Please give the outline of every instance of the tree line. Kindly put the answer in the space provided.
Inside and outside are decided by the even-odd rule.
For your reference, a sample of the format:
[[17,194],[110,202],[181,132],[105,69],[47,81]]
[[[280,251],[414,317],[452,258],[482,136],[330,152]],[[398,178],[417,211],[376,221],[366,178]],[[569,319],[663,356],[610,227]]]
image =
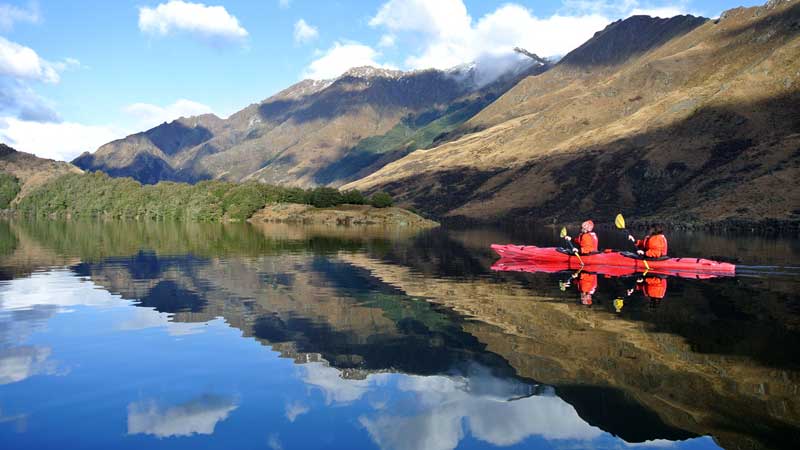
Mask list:
[[25,215],[52,217],[98,217],[166,220],[217,221],[226,220],[241,221],[251,217],[254,213],[268,204],[277,203],[291,203],[306,204],[321,208],[332,207],[344,204],[369,205],[380,208],[389,207],[394,203],[390,194],[379,192],[368,197],[357,190],[341,191],[327,186],[307,189],[283,187],[254,182],[237,183],[213,180],[193,184],[170,182],[163,182],[153,185],[143,185],[130,178],[113,178],[101,172],[64,175],[37,188],[20,200],[15,209]]

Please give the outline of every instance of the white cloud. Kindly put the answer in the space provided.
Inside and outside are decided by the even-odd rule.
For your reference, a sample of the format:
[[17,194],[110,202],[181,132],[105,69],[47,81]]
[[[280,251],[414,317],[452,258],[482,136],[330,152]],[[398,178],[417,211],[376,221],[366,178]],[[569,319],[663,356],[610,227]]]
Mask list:
[[394,35],[389,34],[385,34],[383,35],[382,35],[378,44],[379,47],[389,48],[390,47],[394,47],[396,44],[396,39]]
[[0,36],[0,75],[8,76],[19,79],[42,81],[48,83],[58,83],[60,78],[56,69],[49,63],[43,59],[31,48],[10,41]]
[[0,4],[0,31],[8,31],[12,29],[17,22],[37,23],[41,20],[39,10],[38,3],[34,2],[30,2],[28,8],[23,8],[7,4]]
[[296,43],[306,43],[314,40],[318,37],[319,33],[317,28],[308,24],[304,19],[299,19],[294,26],[294,39]]
[[645,15],[655,17],[666,18],[670,18],[679,15],[688,13],[686,10],[680,7],[672,6],[664,6],[666,7],[648,8],[638,8],[634,9],[630,12],[629,16],[640,15]]
[[581,0],[566,0],[561,12],[548,17],[538,17],[526,7],[513,3],[507,3],[476,20],[470,16],[462,0],[442,0],[434,2],[422,0],[390,0],[383,4],[369,23],[372,27],[386,29],[386,42],[382,39],[378,46],[391,46],[396,39],[408,38],[409,42],[417,43],[417,49],[404,61],[407,67],[413,69],[436,68],[443,69],[478,60],[488,55],[509,55],[515,46],[519,46],[545,57],[563,55],[582,44],[614,19],[637,14],[648,14],[666,17],[685,12],[685,4],[679,1],[668,4],[642,4],[636,0],[624,0],[620,2]]
[[70,161],[85,151],[94,151],[100,146],[115,139],[126,136],[125,132],[114,127],[104,126],[87,125],[71,122],[49,123],[21,120],[14,117],[1,117],[0,122],[0,139],[4,141],[17,150],[35,154],[40,157],[61,160]]
[[200,38],[205,41],[214,45],[226,44],[234,42],[243,42],[248,35],[247,31],[240,25],[238,19],[230,14],[223,6],[210,6],[200,3],[192,3],[179,0],[171,0],[154,8],[146,7],[141,7],[139,11],[139,28],[143,33],[156,36],[164,36],[179,32],[184,32]]
[[368,46],[359,43],[353,42],[344,43],[336,42],[331,48],[326,51],[317,59],[312,62],[306,70],[304,74],[304,78],[319,79],[328,79],[335,78],[353,67],[368,66],[387,68],[394,68],[393,66],[377,62],[380,53]]
[[234,398],[212,395],[204,395],[186,403],[170,407],[163,407],[153,400],[147,400],[128,404],[128,434],[145,434],[159,437],[190,436],[196,434],[209,435],[213,434],[217,423],[226,419],[232,411],[238,408]]
[[409,68],[420,69],[432,67],[442,69],[477,60],[485,55],[510,54],[517,45],[541,55],[546,56],[563,54],[578,46],[607,24],[608,19],[599,15],[560,16],[556,15],[543,19],[536,17],[525,7],[515,4],[506,4],[474,22],[461,0],[449,0],[438,2],[389,0],[370,21],[370,26],[386,28],[393,36],[400,36],[404,33],[423,37],[423,44],[418,52],[408,57],[405,62]]
[[285,9],[289,8],[291,1],[292,0],[279,0],[279,6],[281,9]]
[[134,103],[123,108],[124,112],[134,118],[136,121],[133,128],[138,131],[147,130],[165,122],[170,122],[181,117],[187,117],[213,113],[211,107],[188,99],[179,99],[173,103],[165,106],[161,106],[147,103]]

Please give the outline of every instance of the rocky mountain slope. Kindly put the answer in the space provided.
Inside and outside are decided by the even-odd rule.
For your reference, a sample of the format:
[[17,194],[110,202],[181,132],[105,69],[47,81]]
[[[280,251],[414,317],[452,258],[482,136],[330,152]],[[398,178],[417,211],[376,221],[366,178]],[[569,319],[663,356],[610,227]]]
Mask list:
[[732,9],[714,21],[684,15],[669,19],[634,17],[613,23],[543,74],[526,78],[452,133],[460,138],[428,150],[419,150],[344,188],[389,191],[403,202],[444,217],[484,220],[519,218],[542,220],[577,220],[590,215],[602,220],[622,210],[638,217],[663,217],[677,222],[800,221],[800,172],[800,1],[774,0],[761,7]]
[[324,81],[304,80],[260,103],[251,105],[224,120],[212,115],[183,118],[105,145],[92,154],[84,153],[73,162],[78,166],[89,171],[102,170],[113,176],[130,176],[146,184],[166,180],[194,182],[205,179],[258,180],[270,183],[301,186],[328,185],[336,186],[368,174],[418,148],[425,148],[446,137],[447,133],[474,115],[525,76],[546,70],[548,63],[537,57],[518,52],[517,61],[506,73],[487,81],[485,71],[473,65],[445,71],[432,70],[404,72],[364,67],[352,69],[336,79]]
[[21,189],[18,198],[22,197],[36,187],[54,178],[67,173],[81,173],[82,171],[71,164],[63,162],[40,158],[28,153],[18,151],[4,144],[0,143],[0,173],[7,173],[12,175],[19,180]]

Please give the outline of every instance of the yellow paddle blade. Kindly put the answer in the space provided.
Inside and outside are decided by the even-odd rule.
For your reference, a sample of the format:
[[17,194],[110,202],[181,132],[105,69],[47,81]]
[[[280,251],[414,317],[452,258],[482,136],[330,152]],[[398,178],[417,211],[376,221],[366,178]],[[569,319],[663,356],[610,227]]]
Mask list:
[[616,215],[615,220],[615,224],[618,229],[624,229],[626,228],[625,224],[625,220],[621,213]]
[[566,227],[562,227],[561,231],[560,232],[560,237],[563,238],[566,236],[567,236],[567,231]]

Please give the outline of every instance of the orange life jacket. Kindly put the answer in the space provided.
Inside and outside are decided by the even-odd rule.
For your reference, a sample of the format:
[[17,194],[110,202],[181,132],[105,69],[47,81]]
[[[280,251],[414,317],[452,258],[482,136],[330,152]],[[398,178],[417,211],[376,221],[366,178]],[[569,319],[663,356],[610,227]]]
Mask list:
[[581,254],[587,254],[598,251],[599,242],[597,236],[593,231],[588,233],[582,233],[573,239],[574,244]]
[[668,280],[656,277],[647,277],[642,284],[636,286],[644,293],[643,294],[651,298],[658,299],[662,299],[665,297],[667,289],[667,281]]
[[636,245],[637,247],[645,252],[645,256],[653,258],[657,258],[667,256],[668,252],[668,246],[666,238],[662,233],[645,237],[643,240],[637,240]]
[[580,292],[586,294],[594,294],[597,288],[598,284],[598,278],[596,274],[592,274],[583,272],[579,276],[577,282],[577,286]]

